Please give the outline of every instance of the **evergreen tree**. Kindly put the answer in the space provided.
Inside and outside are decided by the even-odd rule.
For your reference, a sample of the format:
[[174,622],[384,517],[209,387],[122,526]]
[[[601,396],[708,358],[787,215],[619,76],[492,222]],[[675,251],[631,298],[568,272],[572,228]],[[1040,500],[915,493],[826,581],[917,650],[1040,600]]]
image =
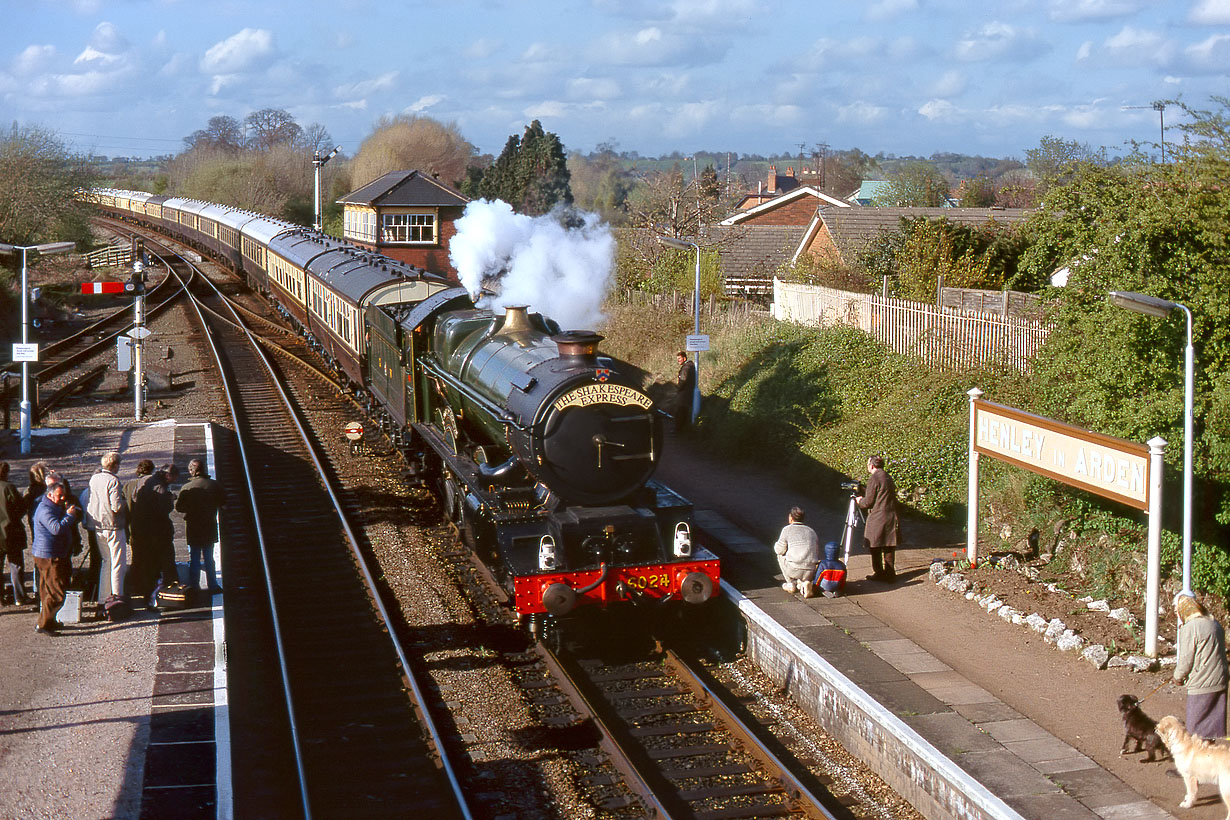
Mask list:
[[557,135],[544,131],[539,121],[535,120],[526,128],[522,137],[510,136],[502,152],[490,168],[483,172],[477,183],[477,193],[483,198],[504,200],[520,212],[532,215],[546,214],[558,203],[570,204],[573,199],[570,187],[570,177],[562,144]]

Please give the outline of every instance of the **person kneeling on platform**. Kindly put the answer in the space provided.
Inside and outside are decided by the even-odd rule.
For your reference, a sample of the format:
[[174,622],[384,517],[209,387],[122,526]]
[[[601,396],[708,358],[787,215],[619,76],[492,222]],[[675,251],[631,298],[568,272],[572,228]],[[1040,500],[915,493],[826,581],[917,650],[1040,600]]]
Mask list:
[[803,598],[809,598],[813,595],[814,584],[813,580],[819,563],[820,552],[818,536],[812,528],[804,524],[804,511],[798,506],[791,508],[787,523],[773,547],[784,579],[783,589],[790,593],[799,592]]
[[847,570],[845,563],[838,558],[841,548],[839,542],[829,541],[823,546],[824,559],[820,561],[816,574],[815,584],[825,597],[833,598],[841,595],[844,590]]

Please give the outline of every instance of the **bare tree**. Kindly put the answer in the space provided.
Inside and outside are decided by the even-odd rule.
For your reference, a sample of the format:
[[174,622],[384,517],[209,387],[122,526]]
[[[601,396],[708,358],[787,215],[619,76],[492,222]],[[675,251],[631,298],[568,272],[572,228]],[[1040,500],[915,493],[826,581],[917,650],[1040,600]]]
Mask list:
[[282,109],[265,108],[250,114],[244,119],[244,125],[247,132],[247,147],[257,150],[267,150],[279,145],[297,145],[302,137],[303,130],[295,121],[292,115]]
[[350,164],[351,184],[355,189],[391,171],[414,170],[435,175],[448,184],[458,185],[465,174],[467,167],[476,150],[461,134],[455,122],[446,124],[427,117],[402,115],[392,118],[382,118],[371,135],[363,141]]
[[313,123],[304,130],[301,139],[302,145],[308,153],[318,152],[325,155],[337,145],[325,127],[318,123]]

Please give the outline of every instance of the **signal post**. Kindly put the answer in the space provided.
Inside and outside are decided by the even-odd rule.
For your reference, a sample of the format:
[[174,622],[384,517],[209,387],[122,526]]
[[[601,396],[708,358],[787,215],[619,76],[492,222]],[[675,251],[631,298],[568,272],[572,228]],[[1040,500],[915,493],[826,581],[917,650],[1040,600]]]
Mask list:
[[145,413],[145,385],[143,361],[144,340],[152,334],[145,325],[145,256],[141,248],[140,240],[134,240],[134,253],[133,274],[127,282],[104,282],[82,283],[81,288],[82,294],[132,294],[134,307],[133,327],[126,335],[119,338],[117,348],[117,369],[123,371],[133,369],[134,409],[134,420],[142,421]]

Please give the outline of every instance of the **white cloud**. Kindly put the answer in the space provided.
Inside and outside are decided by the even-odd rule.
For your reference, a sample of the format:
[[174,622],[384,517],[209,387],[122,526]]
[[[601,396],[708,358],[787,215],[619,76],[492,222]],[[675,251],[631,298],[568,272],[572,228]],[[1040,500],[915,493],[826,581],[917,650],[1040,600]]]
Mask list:
[[611,32],[600,38],[594,45],[593,56],[596,61],[610,65],[647,67],[713,64],[720,63],[729,47],[728,41],[700,36],[689,36],[664,30],[656,26],[650,26],[631,32]]
[[1078,48],[1075,56],[1076,62],[1085,61],[1089,59],[1092,53],[1093,45],[1091,41],[1084,41]]
[[877,0],[868,5],[864,11],[864,19],[870,22],[886,22],[918,8],[918,0]]
[[1064,112],[1061,116],[1061,120],[1070,127],[1081,129],[1092,129],[1105,126],[1108,120],[1108,114],[1096,104],[1077,106]]
[[941,120],[947,121],[952,119],[959,113],[959,109],[952,103],[946,100],[937,99],[933,99],[924,104],[918,109],[918,113],[932,121]]
[[838,107],[838,121],[863,125],[874,125],[883,122],[889,113],[887,108],[864,101],[857,101],[847,105]]
[[568,97],[572,99],[597,100],[609,100],[621,96],[621,88],[618,82],[611,78],[574,78],[567,82]]
[[760,12],[759,5],[753,0],[673,0],[671,7],[675,20],[694,25],[699,24],[706,25],[715,23],[724,26],[729,26],[733,23],[743,22],[755,18]]
[[1007,60],[1020,61],[1033,58],[1049,50],[1049,45],[1039,39],[1032,29],[1022,29],[996,20],[986,24],[976,31],[968,34],[958,41],[954,49],[955,58],[969,62],[1000,61]]
[[404,109],[405,112],[415,114],[421,113],[437,105],[446,99],[445,95],[434,94],[423,96]]
[[1216,25],[1223,25],[1230,24],[1230,0],[1200,0],[1192,8],[1189,14],[1189,20],[1194,23]]
[[533,119],[546,119],[566,116],[569,109],[567,104],[561,101],[547,100],[524,108],[523,113],[526,118]]
[[371,95],[390,90],[394,88],[400,72],[394,70],[376,77],[334,87],[333,92],[334,96],[341,99],[365,98]]
[[57,53],[55,47],[50,45],[31,45],[22,51],[12,62],[12,70],[15,75],[20,76],[30,75],[50,66]]
[[210,94],[215,96],[228,87],[235,85],[240,81],[239,75],[233,74],[226,74],[224,75],[214,75],[211,81],[210,90]]
[[464,56],[470,59],[484,59],[491,56],[500,50],[502,44],[499,40],[488,38],[481,38],[471,43],[463,52]]
[[932,92],[935,96],[943,98],[952,97],[960,94],[967,88],[967,79],[964,73],[956,70],[950,70],[941,75],[932,86]]
[[520,55],[519,60],[524,63],[540,63],[553,61],[556,57],[553,51],[547,44],[540,42],[536,42],[529,45]]
[[1103,46],[1103,53],[1125,65],[1137,66],[1143,64],[1166,65],[1171,61],[1174,47],[1173,43],[1157,32],[1125,25],[1121,30],[1106,40]]
[[1199,73],[1212,73],[1217,74],[1224,73],[1230,66],[1230,35],[1224,34],[1216,34],[1199,43],[1190,46],[1184,51],[1187,61],[1192,70]]
[[1132,0],[1050,0],[1050,19],[1062,22],[1102,21],[1132,15],[1141,8],[1142,3]]
[[246,28],[236,34],[212,46],[201,60],[201,69],[207,74],[229,74],[249,71],[265,65],[273,56],[275,51],[272,34],[268,30]]
[[122,61],[122,57],[118,55],[109,54],[99,51],[91,46],[87,46],[80,55],[77,56],[74,61],[74,65],[88,65],[92,64],[97,67],[102,68],[116,64]]
[[108,22],[102,22],[96,26],[90,40],[89,45],[101,52],[112,54],[129,50],[129,45],[127,41],[113,24]]

